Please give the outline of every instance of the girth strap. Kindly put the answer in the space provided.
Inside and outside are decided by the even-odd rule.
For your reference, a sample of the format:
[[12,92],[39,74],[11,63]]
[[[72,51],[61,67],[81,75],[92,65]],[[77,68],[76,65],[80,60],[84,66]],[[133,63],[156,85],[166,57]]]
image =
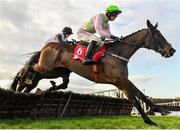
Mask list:
[[98,74],[97,65],[96,64],[92,65],[93,73],[93,75],[96,82],[98,79]]

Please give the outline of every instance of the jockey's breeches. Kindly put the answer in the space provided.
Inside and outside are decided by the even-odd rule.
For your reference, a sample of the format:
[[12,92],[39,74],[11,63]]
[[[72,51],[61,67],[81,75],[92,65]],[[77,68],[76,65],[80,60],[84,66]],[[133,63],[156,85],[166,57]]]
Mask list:
[[80,28],[77,33],[77,37],[78,39],[86,42],[91,43],[91,41],[96,41],[97,43],[98,44],[96,45],[101,44],[101,38],[100,38],[97,36],[87,31]]

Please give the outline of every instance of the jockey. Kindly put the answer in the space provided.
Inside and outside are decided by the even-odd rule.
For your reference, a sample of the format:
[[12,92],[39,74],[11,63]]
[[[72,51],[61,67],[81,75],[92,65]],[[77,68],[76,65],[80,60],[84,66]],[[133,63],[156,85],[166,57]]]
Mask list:
[[105,12],[106,13],[101,13],[94,16],[88,21],[82,24],[82,25],[78,31],[77,33],[77,37],[78,39],[89,43],[89,45],[88,45],[84,61],[82,62],[84,65],[90,63],[95,63],[95,61],[90,58],[93,54],[92,55],[94,48],[95,50],[95,46],[101,44],[101,38],[93,34],[96,33],[100,35],[101,37],[115,40],[119,40],[119,38],[111,34],[109,24],[108,22],[110,21],[114,21],[117,17],[122,11],[120,10],[118,6],[114,5],[109,5],[111,6],[108,6]]
[[64,27],[61,33],[58,33],[56,36],[60,43],[61,42],[68,42],[67,38],[72,34],[73,34],[72,31],[73,30],[69,27]]
[[[59,33],[49,39],[46,43],[51,42],[49,41],[53,40],[57,38],[60,43],[63,43],[61,42],[65,43],[69,43],[68,39],[67,39],[72,33],[73,35],[72,30],[70,27],[64,27],[61,33]],[[31,69],[30,69],[26,78],[25,81],[26,84],[31,85],[32,84],[32,80],[34,79],[36,73],[34,71],[33,73]],[[32,62],[31,64],[33,64]]]

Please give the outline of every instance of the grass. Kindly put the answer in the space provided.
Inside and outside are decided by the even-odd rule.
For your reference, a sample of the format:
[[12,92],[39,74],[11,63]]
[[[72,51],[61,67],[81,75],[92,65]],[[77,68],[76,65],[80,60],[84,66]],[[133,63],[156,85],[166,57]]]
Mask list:
[[[105,129],[157,129],[157,127],[148,125],[144,123],[141,117],[137,116],[130,116],[132,117],[126,116],[98,116],[96,117],[84,117],[68,118],[64,118],[40,119],[35,119],[35,120],[27,118],[19,119],[21,118],[13,119],[6,119],[0,120],[0,129],[49,129],[100,129],[98,128]],[[149,117],[161,127],[159,128],[166,129],[180,129],[180,116],[151,116]]]

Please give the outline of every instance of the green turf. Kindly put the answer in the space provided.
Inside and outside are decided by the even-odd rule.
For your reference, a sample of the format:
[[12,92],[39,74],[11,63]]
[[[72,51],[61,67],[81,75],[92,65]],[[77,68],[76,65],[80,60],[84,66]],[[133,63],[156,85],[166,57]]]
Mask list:
[[[30,128],[29,129],[33,128],[34,129],[38,128],[47,129],[81,129],[100,129],[98,128],[107,129],[124,129],[122,128],[129,129],[145,129],[157,129],[157,127],[148,125],[144,123],[141,117],[137,116],[130,116],[132,117],[126,116],[98,116],[96,117],[86,117],[70,118],[66,118],[60,119],[62,118],[42,119],[35,119],[35,120],[27,118],[25,119],[6,119],[0,120],[0,129],[6,128],[13,129],[26,129]],[[160,128],[165,129],[180,129],[180,116],[151,116],[150,118],[159,125]]]

